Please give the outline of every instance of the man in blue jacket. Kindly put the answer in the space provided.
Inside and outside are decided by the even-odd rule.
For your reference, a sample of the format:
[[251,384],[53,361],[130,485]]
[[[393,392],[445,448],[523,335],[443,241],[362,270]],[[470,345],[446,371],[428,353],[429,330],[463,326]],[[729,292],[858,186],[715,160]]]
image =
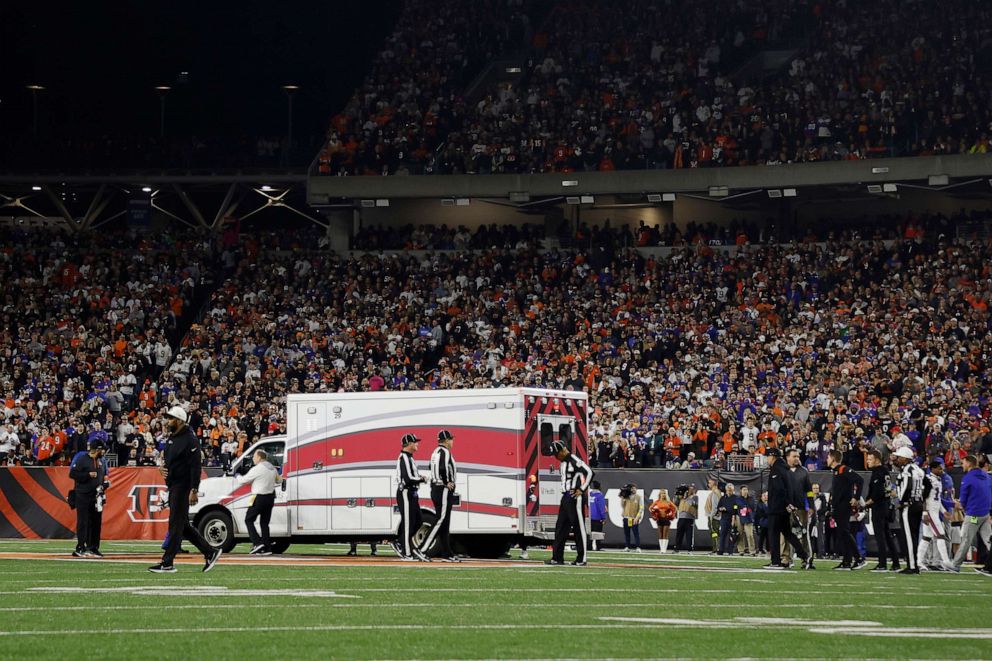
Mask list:
[[[601,484],[597,481],[593,481],[592,486],[589,492],[589,507],[592,533],[598,532],[602,534],[607,514],[606,503],[605,498],[601,491]],[[590,550],[598,550],[598,540],[590,536]]]
[[987,547],[989,547],[992,530],[990,524],[989,515],[992,508],[992,491],[989,474],[979,467],[976,455],[968,455],[963,460],[964,476],[961,483],[960,497],[956,504],[960,505],[964,511],[965,517],[962,527],[962,541],[957,553],[951,562],[944,567],[950,571],[958,572],[967,554],[979,535]]

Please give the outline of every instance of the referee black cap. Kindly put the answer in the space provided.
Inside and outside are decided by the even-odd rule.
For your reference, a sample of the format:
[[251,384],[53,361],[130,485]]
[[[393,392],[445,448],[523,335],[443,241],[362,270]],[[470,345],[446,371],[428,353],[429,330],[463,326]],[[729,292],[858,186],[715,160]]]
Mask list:
[[454,438],[453,434],[447,430],[440,430],[437,437],[439,443],[450,440],[453,440]]
[[402,436],[401,442],[404,447],[410,444],[419,442],[421,440],[413,434],[409,433]]

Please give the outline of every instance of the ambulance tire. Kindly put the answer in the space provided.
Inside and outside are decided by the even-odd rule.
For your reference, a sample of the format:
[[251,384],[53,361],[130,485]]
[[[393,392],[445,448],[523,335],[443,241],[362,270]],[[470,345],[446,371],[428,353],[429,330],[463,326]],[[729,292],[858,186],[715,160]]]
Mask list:
[[287,539],[277,539],[272,541],[270,545],[270,549],[273,554],[282,554],[288,549],[290,545],[290,541]]
[[452,535],[452,547],[456,553],[482,559],[498,559],[509,551],[511,544],[511,539],[497,535]]
[[[427,539],[437,520],[436,516],[432,511],[421,509],[422,526],[413,534],[413,542],[419,548],[422,543]],[[428,557],[432,557],[436,546],[436,540],[429,549],[421,549]]]
[[234,534],[233,522],[229,514],[221,510],[212,510],[202,516],[197,525],[197,529],[200,534],[209,545],[216,548],[220,547],[225,553],[229,553],[237,544]]

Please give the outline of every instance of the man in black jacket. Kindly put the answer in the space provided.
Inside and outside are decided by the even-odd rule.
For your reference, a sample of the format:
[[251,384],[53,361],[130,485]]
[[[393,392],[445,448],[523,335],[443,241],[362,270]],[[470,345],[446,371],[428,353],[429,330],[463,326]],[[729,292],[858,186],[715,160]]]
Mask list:
[[88,453],[77,456],[70,467],[70,476],[75,482],[74,490],[77,519],[77,546],[72,555],[76,557],[102,557],[99,547],[102,514],[97,508],[97,501],[100,496],[106,477],[106,469],[102,457],[105,450],[104,443],[97,438],[89,443]]
[[791,530],[790,514],[796,508],[791,503],[796,500],[793,481],[787,466],[778,449],[772,448],[767,451],[766,456],[769,466],[768,499],[768,539],[771,561],[764,569],[787,569],[781,562],[779,535],[784,536],[787,542],[791,544],[796,554],[803,561],[804,566],[810,561],[800,541]]
[[189,540],[205,557],[203,572],[210,571],[221,556],[222,549],[211,547],[191,524],[189,520],[189,507],[197,503],[201,469],[201,454],[199,442],[188,425],[188,414],[181,406],[172,406],[165,415],[165,426],[170,436],[164,454],[164,465],[159,469],[166,482],[169,492],[169,521],[168,542],[161,562],[148,570],[155,573],[172,573],[176,571],[173,562],[183,538]]
[[832,511],[836,526],[835,545],[842,555],[842,561],[834,570],[854,570],[863,568],[866,564],[865,560],[861,557],[851,530],[851,517],[863,485],[863,478],[843,464],[843,455],[838,450],[831,450],[828,454],[827,463],[834,473],[831,490]]
[[882,464],[881,452],[874,450],[867,454],[867,465],[871,472],[871,476],[866,494],[865,505],[869,508],[870,516],[878,550],[878,564],[870,571],[875,572],[888,572],[888,558],[892,560],[892,572],[900,569],[899,552],[894,534],[890,526],[890,476],[889,469]]

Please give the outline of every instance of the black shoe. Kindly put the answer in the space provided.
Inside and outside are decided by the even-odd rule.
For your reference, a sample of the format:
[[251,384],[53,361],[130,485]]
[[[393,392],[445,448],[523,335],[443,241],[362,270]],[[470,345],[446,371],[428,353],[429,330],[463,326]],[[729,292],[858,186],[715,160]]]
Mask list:
[[992,569],[991,569],[985,567],[975,568],[975,572],[984,576],[992,578]]
[[888,573],[888,568],[884,566],[880,565],[876,565],[875,567],[870,570],[868,570],[872,573]]
[[859,570],[867,566],[867,562],[862,558],[857,560],[851,568],[853,570]]
[[217,547],[210,555],[206,556],[205,561],[204,567],[202,570],[203,573],[209,572],[213,568],[220,558],[222,554],[223,550]]
[[572,566],[583,566],[581,567],[587,566],[588,563],[585,561],[574,561],[569,564]]
[[920,573],[919,569],[915,569],[909,568],[908,567],[899,571],[898,573],[903,574],[918,574]]
[[811,558],[807,558],[809,559],[804,560],[802,564],[802,569],[807,570],[815,570],[816,568]]
[[346,556],[353,557],[353,556],[357,556],[357,551],[355,550],[349,550],[346,554]]
[[836,570],[846,570],[850,571],[852,568],[852,566],[847,564],[842,563],[831,569]]
[[104,558],[104,555],[97,549],[92,549],[87,552],[88,556],[89,557]]
[[182,548],[180,548],[177,552],[177,554],[190,554],[190,551],[186,549]]
[[176,568],[172,565],[165,565],[163,562],[148,568],[148,571],[154,573],[176,573]]
[[563,561],[559,561],[552,559],[551,559],[544,561],[545,566],[546,565],[562,566],[565,564]]
[[82,558],[86,557],[84,552],[80,550],[77,549],[72,552],[72,557],[78,558]]
[[462,561],[461,560],[454,556],[447,556],[445,557],[439,557],[438,559],[443,562],[454,563],[459,563]]
[[773,570],[784,570],[788,568],[786,565],[780,564],[769,563],[762,567],[762,569]]

